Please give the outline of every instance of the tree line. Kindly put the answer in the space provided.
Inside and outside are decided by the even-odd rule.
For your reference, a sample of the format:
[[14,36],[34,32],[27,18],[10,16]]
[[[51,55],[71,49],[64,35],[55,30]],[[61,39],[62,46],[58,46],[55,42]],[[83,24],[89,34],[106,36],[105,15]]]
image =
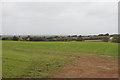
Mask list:
[[[120,43],[120,35],[109,35],[108,33],[106,34],[101,34],[97,35],[97,38],[93,36],[86,36],[78,35],[80,36],[75,35],[69,36],[71,35],[67,36],[29,36],[31,35],[26,36],[22,37],[24,36],[10,36],[4,37],[4,36],[0,39],[5,40],[20,41],[77,41],[92,40],[102,40],[103,42],[107,42],[112,41],[110,42]],[[105,36],[102,38],[98,36],[100,36]]]

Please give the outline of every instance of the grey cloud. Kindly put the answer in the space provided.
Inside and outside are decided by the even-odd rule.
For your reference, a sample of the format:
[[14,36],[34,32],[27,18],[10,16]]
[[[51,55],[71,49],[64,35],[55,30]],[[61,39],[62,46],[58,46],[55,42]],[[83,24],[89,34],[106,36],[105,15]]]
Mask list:
[[53,2],[45,3],[40,2],[36,3],[33,2],[29,3],[14,3],[10,2],[12,3],[4,3],[3,6],[3,34],[6,35],[16,35],[14,34],[26,35],[30,34],[31,35],[60,35],[79,34],[83,34],[81,35],[90,34],[107,33],[117,33],[118,28],[117,23],[117,16],[118,18],[117,11],[117,3],[111,2],[101,2],[97,3],[93,2],[86,3],[82,2],[75,3],[71,2],[62,2],[58,3]]

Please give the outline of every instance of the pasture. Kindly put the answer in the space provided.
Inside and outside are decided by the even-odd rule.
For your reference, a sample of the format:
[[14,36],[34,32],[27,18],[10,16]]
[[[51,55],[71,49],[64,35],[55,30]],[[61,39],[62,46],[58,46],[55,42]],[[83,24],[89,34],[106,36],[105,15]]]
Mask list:
[[[53,76],[53,74],[61,73],[63,71],[63,67],[67,65],[73,65],[74,67],[75,61],[77,59],[81,58],[80,54],[92,54],[98,56],[99,58],[105,56],[103,57],[109,58],[113,61],[116,61],[118,54],[118,45],[117,43],[97,42],[40,42],[14,41],[2,41],[2,58],[3,66],[2,64],[3,70],[3,78],[23,78],[27,77],[36,78],[52,78]],[[75,58],[76,59],[74,60],[68,59],[74,56]]]

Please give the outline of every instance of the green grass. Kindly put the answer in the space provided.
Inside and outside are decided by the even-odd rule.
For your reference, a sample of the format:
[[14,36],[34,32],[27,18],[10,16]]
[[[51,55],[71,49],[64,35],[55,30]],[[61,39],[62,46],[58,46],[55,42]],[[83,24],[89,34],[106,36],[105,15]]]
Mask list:
[[[59,68],[60,68],[65,65],[70,63],[69,62],[68,57],[69,57],[73,54],[87,53],[92,54],[103,55],[114,56],[112,57],[118,56],[118,45],[117,43],[113,43],[97,42],[32,42],[8,41],[4,41],[3,40],[2,45],[3,43],[2,48],[3,70],[3,78],[13,78],[30,77],[48,78],[52,77],[51,76],[50,74],[57,71],[59,72]],[[79,58],[80,58],[80,56],[76,57]]]

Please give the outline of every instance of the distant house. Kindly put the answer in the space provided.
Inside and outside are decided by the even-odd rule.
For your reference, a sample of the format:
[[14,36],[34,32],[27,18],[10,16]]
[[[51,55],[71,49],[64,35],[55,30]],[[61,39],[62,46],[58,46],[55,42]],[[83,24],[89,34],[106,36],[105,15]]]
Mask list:
[[97,39],[109,38],[109,36],[93,36]]
[[77,37],[72,37],[72,40],[77,40],[79,38]]
[[87,40],[91,38],[88,36],[83,36],[82,39]]
[[[82,39],[85,40],[92,40],[96,41],[96,40],[100,42],[103,38],[110,38],[110,36],[104,36],[92,35],[94,36],[90,35],[92,36],[81,36]],[[80,37],[77,36],[73,36],[71,37],[73,41],[75,41]],[[112,37],[111,36],[111,38],[112,38]]]

